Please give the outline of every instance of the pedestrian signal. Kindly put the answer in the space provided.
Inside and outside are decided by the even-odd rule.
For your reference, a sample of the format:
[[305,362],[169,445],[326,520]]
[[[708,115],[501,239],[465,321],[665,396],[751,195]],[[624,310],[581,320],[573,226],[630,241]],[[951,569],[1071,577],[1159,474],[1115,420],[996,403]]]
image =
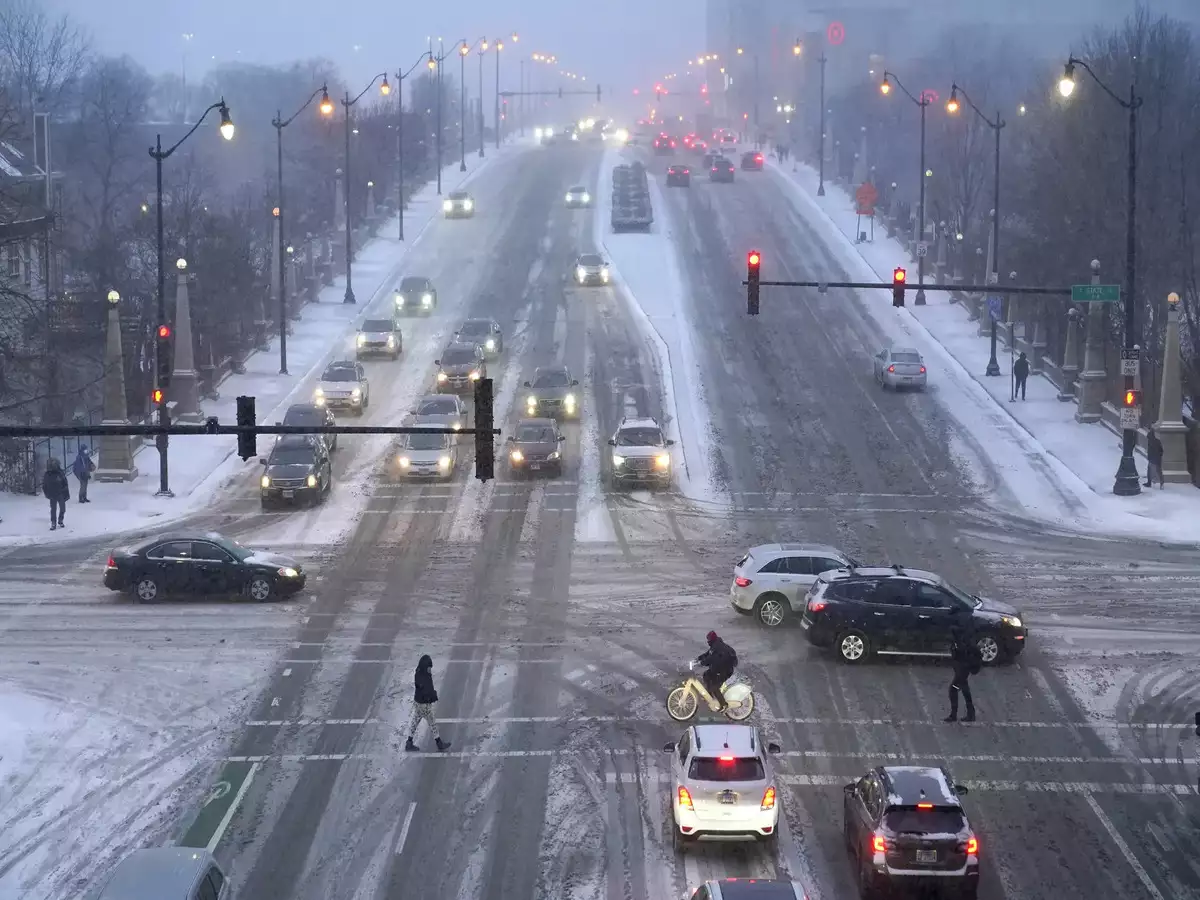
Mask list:
[[156,388],[152,392],[152,402],[157,406],[161,406],[165,401],[165,392],[161,389]]
[[1127,408],[1136,408],[1141,406],[1142,392],[1139,390],[1127,390],[1124,394],[1124,406]]

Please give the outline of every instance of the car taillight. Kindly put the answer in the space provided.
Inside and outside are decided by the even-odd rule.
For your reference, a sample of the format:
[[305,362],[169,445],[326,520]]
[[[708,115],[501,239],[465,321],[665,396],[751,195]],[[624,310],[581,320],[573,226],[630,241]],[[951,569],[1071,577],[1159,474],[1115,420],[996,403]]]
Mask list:
[[761,154],[757,154],[755,157],[755,161],[760,163],[762,162],[764,158]]
[[926,374],[926,368],[922,365],[919,370],[920,374]]
[[714,172],[718,171],[717,167],[714,166],[712,169],[712,172]]
[[872,853],[886,853],[886,842],[883,836],[878,833],[872,834],[871,843]]
[[683,171],[683,174],[688,175],[686,174],[690,174],[690,170],[689,170],[685,168]]
[[890,365],[887,369],[888,373],[894,373],[895,371],[895,367],[894,365]]
[[760,810],[765,811],[773,809],[776,801],[776,790],[774,786],[766,788],[760,807]]
[[678,796],[677,800],[678,804],[681,808],[694,809],[692,799],[689,792],[686,787],[680,786],[678,789]]
[[111,554],[107,560],[106,567],[109,568],[115,568],[116,566],[115,558]]
[[826,608],[827,604],[826,601],[818,599],[813,599],[808,602],[807,607],[808,611],[815,613],[822,611]]
[[741,576],[737,576],[734,581],[736,586],[742,588],[748,587],[752,584],[752,580]]
[[966,851],[968,855],[978,855],[979,845],[976,837],[973,836],[966,841]]

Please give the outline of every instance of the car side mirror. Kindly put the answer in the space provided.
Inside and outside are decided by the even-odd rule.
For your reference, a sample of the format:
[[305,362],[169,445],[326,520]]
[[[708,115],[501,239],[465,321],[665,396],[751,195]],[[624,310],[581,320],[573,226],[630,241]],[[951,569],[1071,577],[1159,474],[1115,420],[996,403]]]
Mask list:
[[268,462],[266,458],[261,458],[261,456],[258,460],[259,463],[264,466],[268,464],[266,463]]
[[673,753],[677,751],[677,746],[675,742],[668,742],[663,745],[663,752],[669,753]]
[[856,787],[855,783],[850,783],[843,786],[843,790],[845,794],[849,794],[853,793]]
[[558,442],[565,442],[567,438],[566,437],[565,435],[559,435],[557,439]]
[[577,380],[573,380],[570,382],[570,386],[575,387],[579,386],[579,381]]
[[767,746],[768,752],[774,754],[778,754],[782,752],[780,745],[771,741]]
[[441,363],[440,359],[435,359],[434,361],[434,365],[436,366],[440,366],[442,364]]
[[608,445],[612,446],[616,446],[616,442],[615,438],[610,438],[608,441]]
[[529,381],[524,381],[523,383],[523,387],[527,388],[531,388],[531,382]]
[[969,794],[969,789],[965,786],[956,784],[955,789],[956,793],[963,795]]
[[676,442],[675,440],[669,439],[665,442],[667,446],[674,446]]

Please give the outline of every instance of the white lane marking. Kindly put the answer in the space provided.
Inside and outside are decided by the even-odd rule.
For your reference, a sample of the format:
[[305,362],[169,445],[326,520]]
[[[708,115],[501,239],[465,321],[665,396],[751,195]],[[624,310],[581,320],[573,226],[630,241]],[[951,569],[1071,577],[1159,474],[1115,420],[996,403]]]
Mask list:
[[1148,872],[1138,859],[1128,844],[1120,835],[1114,824],[1100,806],[1093,796],[1089,794],[1086,798],[1087,803],[1116,846],[1128,863],[1151,897],[1155,900],[1165,900],[1164,896],[1153,881]]
[[394,851],[394,856],[398,858],[403,851],[416,808],[416,801],[410,803],[405,817],[399,833]]
[[237,793],[211,838],[206,848],[209,853],[213,853],[223,837],[257,773],[261,765],[260,761],[251,761],[251,766]]
[[[439,643],[443,647],[486,647],[511,648],[517,650],[533,647],[542,648],[556,648],[568,646],[562,641],[550,642],[529,642],[518,639],[510,641],[488,641]],[[415,644],[422,644],[425,640],[417,637],[401,638],[394,642],[357,642],[354,647],[393,647],[406,641]],[[327,647],[327,642],[293,642],[290,649],[299,649],[303,647]]]
[[292,670],[291,668],[285,668],[282,673],[282,677],[290,677]]
[[1047,703],[1053,713],[1060,715],[1065,719],[1067,715],[1061,703],[1051,687],[1044,673],[1038,667],[1023,667],[1036,683],[1039,696]]
[[270,706],[273,708],[280,706],[280,697],[274,697],[271,701]]

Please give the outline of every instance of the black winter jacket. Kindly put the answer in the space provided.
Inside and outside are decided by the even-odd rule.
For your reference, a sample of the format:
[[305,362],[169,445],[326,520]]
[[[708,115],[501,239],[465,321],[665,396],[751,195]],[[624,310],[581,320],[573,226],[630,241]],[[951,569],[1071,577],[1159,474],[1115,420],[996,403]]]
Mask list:
[[1161,441],[1155,433],[1151,432],[1147,441],[1147,451],[1148,461],[1152,464],[1161,467],[1163,461],[1164,449]]
[[981,665],[982,661],[974,641],[974,637],[969,630],[963,630],[954,635],[951,651],[955,680],[964,678],[976,673],[977,668]]
[[43,495],[50,500],[68,500],[70,496],[70,487],[65,472],[60,468],[48,468],[43,476]]
[[433,663],[430,655],[423,655],[418,662],[414,678],[415,689],[414,696],[414,702],[418,704],[432,704],[438,702],[438,695],[435,689],[431,670]]
[[1018,379],[1026,379],[1030,372],[1030,364],[1028,359],[1017,359],[1013,366],[1013,374]]
[[710,644],[708,650],[697,659],[700,664],[718,672],[732,673],[736,666],[736,655],[732,648],[720,638]]

